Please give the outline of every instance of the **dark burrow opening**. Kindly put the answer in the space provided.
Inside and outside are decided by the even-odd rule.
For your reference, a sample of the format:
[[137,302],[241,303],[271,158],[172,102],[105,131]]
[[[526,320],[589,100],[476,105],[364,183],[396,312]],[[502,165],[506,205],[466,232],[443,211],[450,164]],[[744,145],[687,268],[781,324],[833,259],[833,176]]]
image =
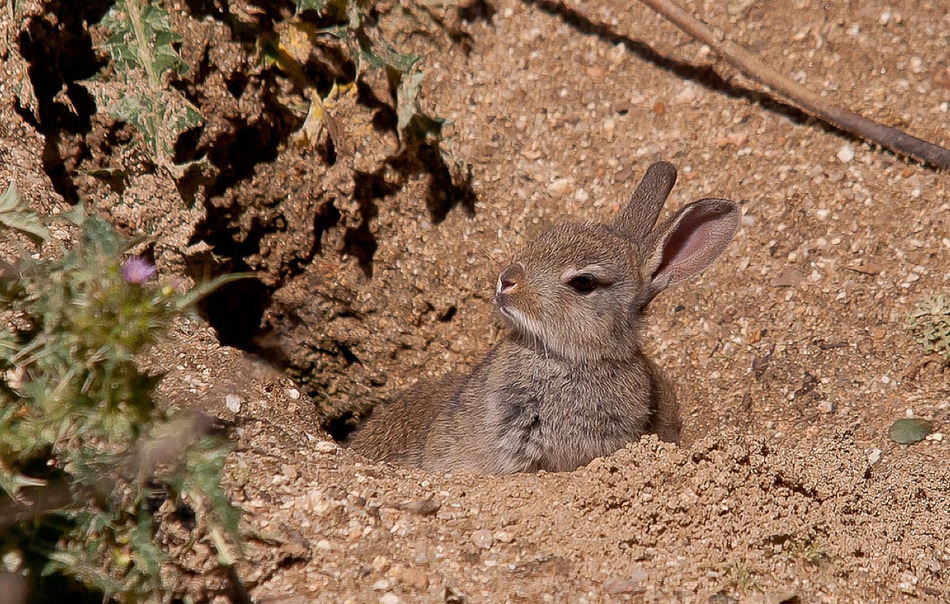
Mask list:
[[342,444],[346,442],[358,426],[359,422],[353,411],[347,411],[331,419],[324,423],[323,427],[335,442]]

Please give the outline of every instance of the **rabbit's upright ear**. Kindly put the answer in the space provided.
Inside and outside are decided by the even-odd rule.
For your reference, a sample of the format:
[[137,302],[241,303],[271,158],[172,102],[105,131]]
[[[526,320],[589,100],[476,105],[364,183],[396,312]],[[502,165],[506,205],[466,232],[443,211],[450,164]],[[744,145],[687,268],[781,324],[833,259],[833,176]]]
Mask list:
[[677,174],[675,167],[671,164],[666,162],[656,162],[650,166],[626,205],[612,221],[609,226],[619,235],[627,239],[639,242],[646,238],[652,231],[658,216],[676,180]]
[[739,209],[733,202],[721,199],[704,199],[686,206],[649,236],[644,249],[646,256],[643,272],[647,279],[648,300],[671,285],[675,285],[703,271],[722,253],[736,232],[739,222]]

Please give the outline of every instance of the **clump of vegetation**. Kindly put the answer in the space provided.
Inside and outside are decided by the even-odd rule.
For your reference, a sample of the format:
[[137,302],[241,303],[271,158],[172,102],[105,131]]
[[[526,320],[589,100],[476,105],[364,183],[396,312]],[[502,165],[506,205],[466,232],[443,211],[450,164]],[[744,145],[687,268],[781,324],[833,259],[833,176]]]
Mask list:
[[727,574],[731,585],[734,590],[741,594],[747,594],[754,591],[761,591],[759,580],[755,571],[751,566],[743,562],[738,561],[729,567]]
[[117,119],[129,123],[141,134],[153,160],[176,179],[181,178],[192,164],[179,164],[174,162],[174,146],[182,133],[198,126],[203,122],[203,117],[195,106],[179,92],[170,86],[171,79],[183,76],[190,67],[183,62],[174,45],[182,37],[172,29],[169,14],[146,0],[120,0],[114,4],[101,23],[112,33],[103,45],[113,59],[116,77],[124,90],[120,98],[110,103],[107,110]]
[[[392,89],[397,119],[396,131],[403,144],[425,143],[438,148],[445,120],[425,113],[417,104],[423,78],[418,66],[419,56],[398,52],[380,32],[373,3],[366,0],[295,0],[296,15],[285,23],[278,23],[275,35],[260,32],[259,44],[264,63],[275,65],[291,79],[310,104],[297,138],[297,143],[313,143],[325,134],[333,139],[335,126],[326,105],[344,91],[355,91],[354,84],[370,73],[384,78]],[[198,127],[205,121],[199,109],[171,85],[188,73],[189,67],[182,59],[175,46],[182,38],[173,28],[169,14],[161,7],[162,1],[138,0],[118,0],[100,23],[110,34],[102,47],[111,55],[114,74],[100,74],[101,80],[114,78],[121,86],[122,92],[117,99],[100,98],[114,117],[133,126],[140,134],[153,161],[175,179],[180,181],[191,169],[206,165],[204,160],[175,163],[175,144],[184,132]],[[334,87],[323,95],[304,67],[314,56],[317,69],[330,76]],[[333,55],[340,50],[355,67],[355,77],[320,59]],[[428,15],[432,5],[453,3],[446,1],[424,3],[415,11],[404,9],[416,23],[424,20],[410,13]],[[447,162],[460,175],[463,164],[452,159]],[[335,51],[321,54],[320,49]]]
[[[420,57],[400,52],[381,33],[373,2],[365,0],[296,0],[297,15],[275,40],[265,41],[262,47],[264,56],[275,63],[292,78],[311,103],[305,124],[301,130],[303,134],[326,131],[333,138],[332,118],[326,112],[324,102],[338,94],[338,87],[352,90],[352,85],[367,76],[382,76],[392,89],[397,120],[396,132],[404,146],[421,142],[438,147],[446,120],[423,112],[418,103],[423,77],[418,65]],[[342,42],[342,49],[355,67],[355,78],[351,82],[345,77],[335,77],[333,88],[326,97],[321,97],[313,84],[306,79],[300,66],[315,48],[331,46],[332,39]],[[413,25],[439,22],[431,17],[430,9],[438,5],[454,4],[453,0],[418,3],[406,2],[398,7],[403,20]],[[331,73],[335,71],[331,65],[324,65],[324,71]]]
[[909,314],[909,327],[913,332],[915,340],[922,346],[927,353],[938,354],[950,363],[950,298],[941,294],[936,294],[923,301]]
[[814,566],[822,566],[831,559],[831,555],[819,540],[810,538],[804,539],[794,539],[786,546],[786,550],[790,558],[797,559]]
[[[156,511],[164,505],[204,512],[193,538],[208,541],[222,563],[230,563],[229,549],[237,543],[238,515],[227,499],[219,480],[227,451],[222,440],[208,435],[207,420],[159,409],[151,393],[158,377],[144,374],[135,363],[138,356],[167,330],[170,323],[222,280],[184,292],[157,280],[154,266],[143,258],[122,258],[128,244],[104,220],[73,216],[82,234],[76,246],[52,259],[35,259],[26,253],[13,265],[3,265],[0,280],[0,490],[0,575],[15,576],[34,597],[58,602],[65,580],[127,603],[167,595],[161,572],[170,555],[155,541]],[[22,206],[12,186],[0,200],[6,225],[26,225],[29,236],[41,240],[49,235],[39,219]]]

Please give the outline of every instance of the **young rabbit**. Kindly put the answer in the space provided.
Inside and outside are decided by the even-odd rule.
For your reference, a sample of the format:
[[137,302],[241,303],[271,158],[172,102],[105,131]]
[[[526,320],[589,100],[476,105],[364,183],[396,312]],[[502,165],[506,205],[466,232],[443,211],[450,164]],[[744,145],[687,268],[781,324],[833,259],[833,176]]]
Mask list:
[[645,308],[658,293],[704,270],[720,255],[738,228],[739,210],[733,202],[709,198],[687,205],[656,229],[654,224],[677,176],[671,163],[653,163],[622,211],[609,224],[562,222],[529,243],[501,273],[496,284],[495,304],[511,331],[467,376],[448,375],[436,383],[422,382],[382,408],[355,434],[351,447],[368,457],[435,470],[501,474],[539,471],[569,471],[619,449],[649,432],[678,443],[681,424],[673,388],[661,371],[640,349]]

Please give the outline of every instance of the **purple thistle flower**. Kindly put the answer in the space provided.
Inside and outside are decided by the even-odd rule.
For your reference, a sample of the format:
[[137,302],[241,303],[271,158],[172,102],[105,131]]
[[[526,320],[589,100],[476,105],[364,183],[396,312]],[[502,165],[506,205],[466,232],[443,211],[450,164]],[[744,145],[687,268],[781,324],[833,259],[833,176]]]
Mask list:
[[156,272],[155,266],[145,259],[141,257],[132,257],[125,260],[122,265],[121,270],[122,277],[126,282],[141,285],[146,283]]

